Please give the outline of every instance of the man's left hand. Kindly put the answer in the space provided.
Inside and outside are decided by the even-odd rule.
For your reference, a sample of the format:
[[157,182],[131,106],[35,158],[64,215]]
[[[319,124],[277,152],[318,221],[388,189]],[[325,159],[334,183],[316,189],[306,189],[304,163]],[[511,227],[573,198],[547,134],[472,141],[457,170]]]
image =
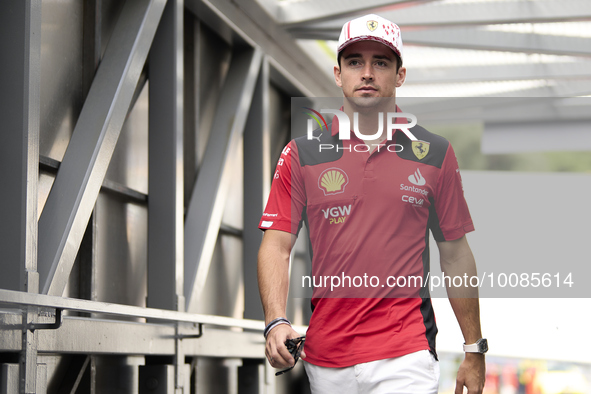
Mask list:
[[466,353],[465,358],[459,368],[456,381],[455,394],[463,394],[463,387],[468,388],[468,394],[481,394],[485,384],[485,359],[484,354],[474,353]]

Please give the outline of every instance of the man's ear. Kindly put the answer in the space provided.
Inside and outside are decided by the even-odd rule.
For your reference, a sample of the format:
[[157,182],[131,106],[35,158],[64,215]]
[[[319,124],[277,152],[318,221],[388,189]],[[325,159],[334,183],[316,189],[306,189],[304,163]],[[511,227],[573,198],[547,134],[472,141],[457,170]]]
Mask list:
[[334,74],[335,82],[338,87],[342,87],[340,67],[335,65],[333,70]]
[[397,81],[396,86],[397,88],[402,86],[405,81],[406,77],[406,68],[404,67],[400,67],[400,68],[398,71]]

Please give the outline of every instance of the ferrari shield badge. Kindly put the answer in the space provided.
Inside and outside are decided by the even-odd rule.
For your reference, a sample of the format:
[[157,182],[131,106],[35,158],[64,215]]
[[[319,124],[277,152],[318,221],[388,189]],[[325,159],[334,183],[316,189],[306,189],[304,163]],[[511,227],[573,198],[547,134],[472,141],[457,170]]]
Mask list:
[[373,32],[374,31],[376,30],[378,26],[378,22],[374,20],[371,20],[367,21],[367,26],[369,30]]
[[415,156],[420,160],[427,156],[430,147],[430,143],[423,141],[412,141],[412,150]]

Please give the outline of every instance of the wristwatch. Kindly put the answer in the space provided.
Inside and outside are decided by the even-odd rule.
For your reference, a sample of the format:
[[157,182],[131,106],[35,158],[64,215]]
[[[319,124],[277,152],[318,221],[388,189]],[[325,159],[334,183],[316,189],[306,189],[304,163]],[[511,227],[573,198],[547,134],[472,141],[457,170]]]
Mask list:
[[488,350],[488,343],[486,338],[481,338],[473,344],[464,344],[463,347],[464,352],[469,353],[479,353],[483,354],[487,352]]

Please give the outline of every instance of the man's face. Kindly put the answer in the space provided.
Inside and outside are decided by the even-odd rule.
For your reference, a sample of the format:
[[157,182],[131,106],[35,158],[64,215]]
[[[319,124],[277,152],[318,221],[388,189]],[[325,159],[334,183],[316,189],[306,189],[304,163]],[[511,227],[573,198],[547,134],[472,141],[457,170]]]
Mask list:
[[345,48],[341,56],[341,67],[334,66],[334,75],[337,86],[341,87],[345,97],[395,97],[396,89],[403,84],[406,74],[406,70],[403,66],[396,72],[397,65],[395,55],[391,49],[381,43],[373,41],[360,41]]

